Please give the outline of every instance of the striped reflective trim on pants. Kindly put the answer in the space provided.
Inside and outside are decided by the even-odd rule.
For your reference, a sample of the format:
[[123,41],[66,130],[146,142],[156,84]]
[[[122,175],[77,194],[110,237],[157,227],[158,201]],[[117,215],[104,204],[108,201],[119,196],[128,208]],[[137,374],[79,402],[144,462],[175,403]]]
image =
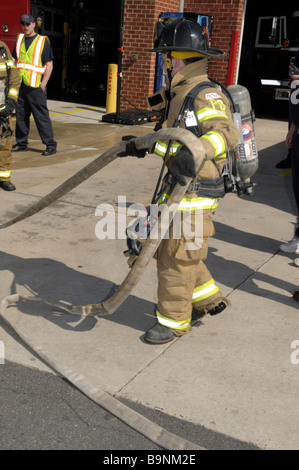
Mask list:
[[188,328],[189,328],[191,322],[191,318],[187,320],[183,321],[178,321],[171,319],[165,317],[160,314],[160,312],[156,311],[157,320],[160,324],[169,328],[175,329],[178,330],[184,330]]
[[0,169],[0,178],[5,178],[9,179],[11,175],[11,170],[5,171],[1,171]]
[[219,291],[219,289],[214,280],[215,279],[211,279],[211,280],[204,284],[194,289],[193,294],[193,298],[192,303],[196,303],[208,298],[215,294]]

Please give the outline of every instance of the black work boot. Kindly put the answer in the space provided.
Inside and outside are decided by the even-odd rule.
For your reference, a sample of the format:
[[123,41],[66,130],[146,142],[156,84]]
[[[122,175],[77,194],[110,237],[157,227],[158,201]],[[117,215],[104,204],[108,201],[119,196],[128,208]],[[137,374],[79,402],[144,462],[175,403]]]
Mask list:
[[208,314],[213,315],[211,316],[216,315],[220,313],[224,310],[226,309],[226,305],[223,301],[221,302],[216,306],[208,311]]
[[147,331],[144,337],[144,340],[150,343],[157,344],[163,344],[171,341],[175,338],[175,334],[173,332],[170,328],[164,326],[157,322],[154,326]]
[[298,302],[299,302],[299,291],[295,291],[293,295],[294,300]]
[[12,191],[16,190],[16,188],[14,184],[10,181],[9,180],[7,181],[0,181],[0,188],[1,188],[6,191]]
[[201,318],[205,316],[205,314],[209,314],[213,316],[218,314],[225,310],[227,306],[224,301],[221,301],[218,305],[210,309],[206,312],[203,310],[201,311],[194,308],[193,307],[191,319],[192,322],[200,320]]

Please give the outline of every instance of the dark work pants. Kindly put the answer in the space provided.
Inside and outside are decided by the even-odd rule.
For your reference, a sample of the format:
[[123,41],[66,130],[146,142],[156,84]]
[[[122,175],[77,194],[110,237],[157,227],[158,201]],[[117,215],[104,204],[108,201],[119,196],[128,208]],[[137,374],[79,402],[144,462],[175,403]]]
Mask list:
[[[299,217],[299,138],[298,129],[295,133],[293,141],[291,159],[292,175],[292,179],[293,191],[295,199],[297,209],[297,213]],[[295,234],[298,238],[299,236],[299,227],[297,227]]]
[[57,145],[54,139],[53,129],[47,106],[47,99],[46,94],[40,87],[34,88],[27,86],[22,83],[20,88],[18,101],[16,107],[16,127],[15,134],[17,143],[21,146],[28,146],[28,138],[30,127],[30,115],[33,115],[38,132],[43,143],[47,147],[51,149],[56,149]]

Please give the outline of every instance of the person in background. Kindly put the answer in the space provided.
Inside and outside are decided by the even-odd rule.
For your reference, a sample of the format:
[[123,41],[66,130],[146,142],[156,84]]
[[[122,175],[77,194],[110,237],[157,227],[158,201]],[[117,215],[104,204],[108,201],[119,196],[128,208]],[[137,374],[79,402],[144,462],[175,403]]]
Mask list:
[[[287,157],[276,164],[276,168],[282,169],[291,168],[291,160],[292,146],[288,147],[288,152]],[[299,69],[299,50],[298,50],[293,62],[293,65]],[[291,80],[290,86],[294,80],[299,80],[299,74],[290,74]],[[291,120],[289,120],[289,130],[291,125]]]
[[12,149],[13,152],[24,151],[28,150],[28,139],[30,127],[30,116],[32,112],[41,139],[46,148],[42,153],[43,156],[50,156],[56,153],[57,149],[57,144],[54,138],[53,129],[47,106],[46,87],[52,73],[53,67],[53,53],[48,37],[39,35],[35,31],[35,19],[30,14],[23,14],[20,19],[20,23],[23,31],[18,37],[12,54],[17,63],[17,67],[21,84],[16,110],[16,143]]
[[16,189],[15,185],[11,182],[12,158],[11,150],[12,146],[12,131],[10,127],[10,123],[11,115],[14,111],[18,96],[20,85],[18,73],[9,49],[4,42],[0,41],[0,188],[6,191],[12,191]]
[[[299,215],[299,136],[298,132],[299,122],[299,102],[298,98],[299,82],[299,75],[295,74],[291,76],[292,80],[291,87],[291,94],[289,103],[290,117],[290,127],[286,137],[286,143],[287,147],[292,149],[291,156],[292,178],[292,183],[293,189],[297,210],[297,215]],[[294,238],[290,242],[281,244],[280,248],[283,252],[299,254],[299,225],[295,230]],[[299,258],[295,262],[299,267]]]

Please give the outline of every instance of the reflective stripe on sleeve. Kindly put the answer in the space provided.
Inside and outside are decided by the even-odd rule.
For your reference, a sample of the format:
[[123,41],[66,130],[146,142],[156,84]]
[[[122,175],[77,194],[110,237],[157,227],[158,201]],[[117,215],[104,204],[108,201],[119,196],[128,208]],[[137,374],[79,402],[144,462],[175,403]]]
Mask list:
[[228,117],[226,113],[222,111],[217,110],[212,108],[203,108],[196,113],[197,115],[198,122],[201,124],[206,121],[210,119],[219,118],[223,118],[228,119]]
[[[157,141],[155,146],[154,153],[159,155],[163,157],[163,159],[167,152],[168,144],[166,143],[161,141]],[[171,156],[175,156],[177,152],[183,145],[184,144],[173,142],[172,141],[172,146],[171,144],[169,155]]]
[[214,158],[221,156],[225,153],[226,149],[226,145],[223,136],[219,133],[213,131],[209,131],[200,138],[204,139],[210,143],[214,150]]
[[18,90],[14,89],[15,88],[10,88],[8,92],[8,96],[12,97],[16,99],[18,98]]

